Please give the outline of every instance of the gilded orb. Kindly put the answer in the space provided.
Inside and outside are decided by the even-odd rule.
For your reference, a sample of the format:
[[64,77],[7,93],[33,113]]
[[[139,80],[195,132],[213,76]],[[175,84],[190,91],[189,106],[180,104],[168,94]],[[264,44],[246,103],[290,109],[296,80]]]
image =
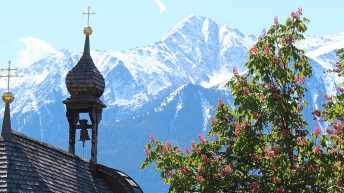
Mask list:
[[14,98],[13,94],[10,92],[6,92],[2,95],[2,99],[4,103],[9,103],[13,102]]
[[85,27],[83,31],[85,35],[89,35],[88,36],[92,34],[93,31],[91,27]]

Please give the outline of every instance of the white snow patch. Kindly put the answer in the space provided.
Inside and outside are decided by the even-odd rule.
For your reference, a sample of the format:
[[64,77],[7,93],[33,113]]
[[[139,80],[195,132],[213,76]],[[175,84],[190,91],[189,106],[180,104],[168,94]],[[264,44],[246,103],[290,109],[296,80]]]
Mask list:
[[202,33],[204,37],[206,42],[208,42],[209,36],[209,18],[206,18],[202,26]]
[[205,81],[201,82],[201,86],[205,88],[210,88],[214,86],[218,85],[222,83],[224,83],[231,79],[233,77],[233,73],[229,72],[224,66],[222,66],[221,70],[218,71],[208,76],[209,80],[210,81]]
[[174,100],[174,99],[180,92],[182,90],[185,88],[186,84],[182,86],[177,89],[168,95],[159,106],[155,108],[155,112],[159,112],[164,110],[164,109],[170,102]]
[[203,131],[206,131],[209,125],[209,121],[211,117],[211,114],[210,114],[212,107],[209,103],[201,93],[198,94],[201,96],[201,105],[203,117]]

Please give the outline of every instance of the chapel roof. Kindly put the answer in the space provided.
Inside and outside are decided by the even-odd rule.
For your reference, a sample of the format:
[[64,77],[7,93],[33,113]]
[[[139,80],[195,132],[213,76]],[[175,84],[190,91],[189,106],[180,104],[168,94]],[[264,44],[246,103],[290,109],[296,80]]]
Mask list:
[[19,192],[35,192],[48,193],[57,192],[70,193],[74,192],[83,193],[142,193],[143,191],[135,181],[123,172],[100,164],[96,164],[96,171],[90,167],[90,162],[86,161],[75,155],[71,154],[53,146],[13,131],[11,133],[0,137],[0,192],[18,193]]

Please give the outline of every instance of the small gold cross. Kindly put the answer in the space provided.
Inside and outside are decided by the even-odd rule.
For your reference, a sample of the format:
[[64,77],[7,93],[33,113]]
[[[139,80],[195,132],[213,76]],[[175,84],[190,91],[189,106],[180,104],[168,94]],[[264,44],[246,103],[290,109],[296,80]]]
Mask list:
[[91,7],[90,6],[86,7],[88,8],[88,11],[87,12],[83,12],[83,15],[87,15],[86,14],[88,15],[87,26],[88,28],[89,26],[90,15],[94,15],[96,13],[94,12],[90,12]]
[[8,71],[8,74],[6,75],[0,75],[0,78],[8,78],[7,85],[7,90],[9,93],[10,83],[10,78],[16,77],[20,77],[16,74],[17,75],[11,75],[10,71],[11,73],[11,71],[15,71],[18,69],[16,68],[11,68],[11,61],[9,61],[8,64],[8,68],[1,68],[0,71]]

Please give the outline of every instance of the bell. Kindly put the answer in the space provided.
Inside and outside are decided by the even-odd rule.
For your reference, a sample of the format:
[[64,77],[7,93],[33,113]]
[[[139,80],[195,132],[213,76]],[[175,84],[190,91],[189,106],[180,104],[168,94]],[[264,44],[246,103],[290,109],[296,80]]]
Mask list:
[[91,140],[90,139],[90,137],[89,137],[87,129],[81,129],[80,133],[80,137],[79,141],[82,141],[83,143],[83,148],[84,146],[85,141]]

